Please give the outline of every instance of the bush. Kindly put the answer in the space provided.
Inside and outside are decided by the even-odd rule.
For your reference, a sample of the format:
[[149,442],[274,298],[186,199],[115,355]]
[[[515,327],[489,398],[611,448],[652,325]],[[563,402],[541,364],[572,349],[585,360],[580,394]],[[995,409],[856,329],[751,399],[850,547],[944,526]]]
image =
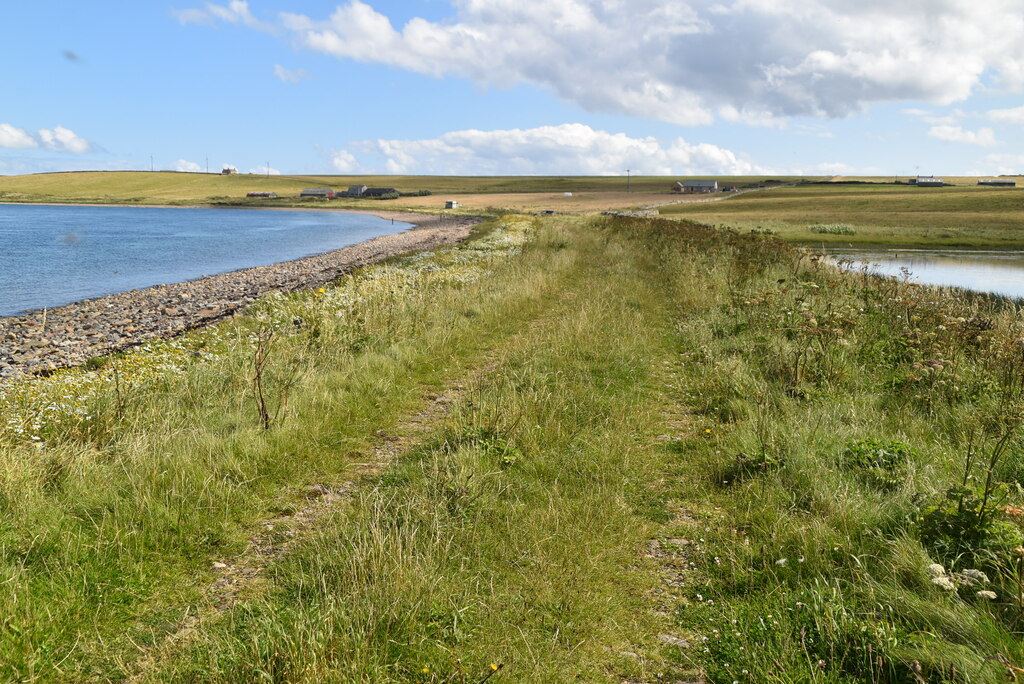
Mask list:
[[952,488],[940,503],[924,507],[917,516],[917,526],[920,538],[925,547],[947,562],[953,563],[962,560],[990,562],[1022,545],[1024,538],[1016,525],[995,518],[995,506],[982,504],[983,499],[968,488]]
[[905,443],[898,441],[885,441],[869,439],[847,443],[842,453],[842,465],[856,474],[868,483],[881,489],[893,489],[902,482],[907,464],[914,455],[913,449]]
[[855,235],[855,229],[851,226],[844,224],[817,224],[809,226],[810,232],[818,234]]

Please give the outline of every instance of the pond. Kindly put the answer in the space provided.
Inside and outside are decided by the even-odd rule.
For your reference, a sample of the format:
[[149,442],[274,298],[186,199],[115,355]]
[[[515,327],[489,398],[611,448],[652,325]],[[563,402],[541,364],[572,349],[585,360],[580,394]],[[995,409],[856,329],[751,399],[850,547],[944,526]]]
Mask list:
[[989,251],[946,249],[860,249],[848,248],[828,251],[830,257],[840,260],[849,260],[849,269],[858,270],[867,266],[872,273],[903,278],[905,273],[911,282],[927,285],[949,286],[1014,298],[1024,298],[1024,251]]
[[382,235],[408,230],[410,224],[385,220],[373,216],[340,212],[135,207],[0,205],[0,317],[31,309],[48,308],[96,297],[255,266],[287,261],[348,246]]

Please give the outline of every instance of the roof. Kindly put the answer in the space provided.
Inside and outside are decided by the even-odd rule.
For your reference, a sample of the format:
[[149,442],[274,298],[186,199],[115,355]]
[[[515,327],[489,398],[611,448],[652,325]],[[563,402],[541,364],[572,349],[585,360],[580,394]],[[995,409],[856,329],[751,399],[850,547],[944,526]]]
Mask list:
[[683,182],[684,186],[697,187],[716,187],[718,183],[716,180],[687,180]]

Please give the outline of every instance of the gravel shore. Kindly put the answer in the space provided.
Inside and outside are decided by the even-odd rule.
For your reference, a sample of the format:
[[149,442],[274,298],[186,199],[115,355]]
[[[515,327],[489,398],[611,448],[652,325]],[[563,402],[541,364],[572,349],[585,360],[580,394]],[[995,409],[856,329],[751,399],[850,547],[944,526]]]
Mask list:
[[39,310],[0,319],[0,381],[23,374],[46,372],[59,368],[79,365],[91,358],[131,347],[153,338],[174,336],[228,316],[271,290],[289,291],[321,286],[352,270],[404,252],[433,248],[462,241],[479,220],[471,217],[438,216],[397,212],[372,212],[383,218],[415,224],[414,228],[398,234],[378,237],[363,243],[300,259],[213,275],[190,281],[156,286],[83,301],[48,310]]

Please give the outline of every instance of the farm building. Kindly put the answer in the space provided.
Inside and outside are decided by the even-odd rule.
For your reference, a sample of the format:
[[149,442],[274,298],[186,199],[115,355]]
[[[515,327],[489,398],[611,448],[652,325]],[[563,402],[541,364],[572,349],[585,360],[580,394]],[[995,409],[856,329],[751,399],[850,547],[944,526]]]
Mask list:
[[329,188],[309,188],[301,190],[300,197],[314,197],[333,198],[335,195],[334,190]]
[[718,182],[713,180],[687,180],[681,182],[677,181],[673,187],[673,191],[677,192],[692,193],[706,193],[717,192],[719,189]]
[[395,188],[367,188],[363,194],[364,197],[381,197],[387,195],[399,195],[400,193]]
[[1008,187],[1015,187],[1017,182],[1013,179],[1005,178],[999,178],[995,179],[981,179],[978,181],[978,185],[985,186]]
[[932,176],[919,176],[915,179],[911,179],[911,183],[921,187],[941,187],[945,185],[944,179]]
[[275,192],[257,191],[252,192],[248,192],[246,196],[249,198],[276,198],[277,194]]
[[237,175],[239,170],[235,167],[229,165],[225,165],[220,173],[223,175]]
[[360,197],[364,195],[368,189],[366,185],[352,185],[354,186],[349,186],[348,190],[344,193],[344,196],[349,197]]
[[458,209],[459,205],[458,201],[453,200],[449,200],[445,202],[445,209]]

